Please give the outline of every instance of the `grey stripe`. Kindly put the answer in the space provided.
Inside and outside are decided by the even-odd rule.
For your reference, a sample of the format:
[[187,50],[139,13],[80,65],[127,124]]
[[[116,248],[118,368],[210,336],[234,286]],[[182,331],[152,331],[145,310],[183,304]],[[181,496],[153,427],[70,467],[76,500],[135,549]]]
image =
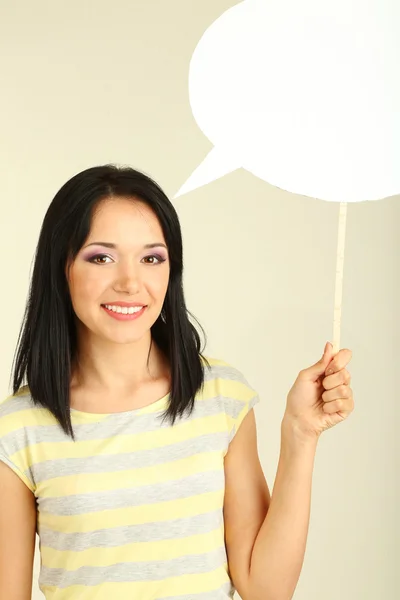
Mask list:
[[10,399],[0,404],[0,418],[5,417],[11,414],[17,413],[26,410],[35,410],[36,408],[31,397],[29,393],[24,394]]
[[126,478],[126,484],[133,487],[100,492],[92,492],[85,494],[77,494],[55,498],[38,498],[40,511],[62,516],[73,515],[81,515],[97,511],[115,509],[169,501],[186,498],[199,494],[218,491],[224,488],[222,465],[221,470],[210,472],[196,473],[179,480],[173,480],[146,485],[135,486],[135,478],[133,474],[130,480]]
[[[37,484],[46,480],[59,477],[87,473],[107,473],[151,467],[155,465],[161,466],[168,463],[193,456],[199,453],[219,451],[223,451],[226,447],[228,436],[227,432],[216,432],[199,436],[160,447],[121,453],[111,453],[112,441],[109,442],[110,453],[100,455],[93,449],[93,454],[88,456],[69,458],[51,459],[34,464],[31,468],[34,479]],[[104,442],[99,441],[98,447],[104,446]],[[132,475],[132,483],[134,483],[134,476]]]
[[[260,400],[260,398],[258,394],[257,394],[249,401],[248,406],[248,413]],[[240,402],[242,403],[235,402],[234,411],[235,413],[234,418],[236,419],[239,414],[243,408],[244,404],[244,403]],[[236,424],[234,424],[230,432],[228,439],[228,444],[230,444],[233,438],[236,434]],[[226,411],[229,415],[230,413],[229,409],[228,411],[228,406],[226,407]],[[233,409],[232,405],[230,408]]]
[[233,366],[211,365],[211,370],[205,366],[204,371],[205,377],[205,381],[210,381],[214,379],[230,380],[234,381],[238,381],[250,387],[250,386],[247,380],[244,376],[238,369]]
[[221,547],[215,551],[194,555],[186,555],[169,560],[123,563],[114,564],[107,567],[85,567],[72,571],[55,568],[49,568],[42,565],[39,580],[39,585],[55,586],[61,588],[65,588],[71,585],[95,586],[109,582],[141,582],[167,579],[184,575],[207,573],[213,571],[227,562],[225,547]]
[[202,533],[210,533],[223,525],[223,515],[222,508],[206,513],[178,519],[171,519],[164,521],[128,525],[85,532],[66,533],[53,531],[42,527],[40,533],[41,545],[60,551],[83,551],[94,547],[99,548],[110,548],[138,542],[142,543],[181,539]]

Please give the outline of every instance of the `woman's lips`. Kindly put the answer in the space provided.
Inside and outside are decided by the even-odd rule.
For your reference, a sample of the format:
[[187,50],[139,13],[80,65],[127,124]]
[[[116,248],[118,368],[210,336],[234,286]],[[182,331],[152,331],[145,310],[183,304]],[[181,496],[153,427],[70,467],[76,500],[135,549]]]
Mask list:
[[117,320],[124,321],[131,321],[139,318],[143,314],[147,307],[145,306],[139,311],[132,314],[126,314],[115,312],[105,307],[107,306],[101,305],[104,310],[105,310],[107,314]]

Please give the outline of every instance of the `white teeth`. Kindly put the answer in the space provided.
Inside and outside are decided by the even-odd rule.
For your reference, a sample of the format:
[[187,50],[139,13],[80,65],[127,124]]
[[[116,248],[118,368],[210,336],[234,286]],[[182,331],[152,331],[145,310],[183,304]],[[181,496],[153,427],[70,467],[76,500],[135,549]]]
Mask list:
[[125,314],[133,314],[138,312],[142,310],[143,306],[131,307],[123,307],[111,305],[105,305],[106,308],[114,312]]

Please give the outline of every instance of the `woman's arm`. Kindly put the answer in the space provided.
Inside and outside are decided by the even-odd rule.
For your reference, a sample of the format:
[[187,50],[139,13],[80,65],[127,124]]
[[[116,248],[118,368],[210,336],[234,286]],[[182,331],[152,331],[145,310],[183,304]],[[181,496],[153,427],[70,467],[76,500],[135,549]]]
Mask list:
[[0,460],[0,598],[6,600],[31,600],[36,530],[36,503],[34,495],[12,470],[9,466]]
[[281,451],[269,509],[255,542],[251,557],[249,581],[249,600],[290,600],[293,596],[300,575],[305,553],[310,514],[312,479],[315,455],[318,440],[317,436],[306,436],[298,431],[294,423],[289,419],[284,418],[281,427]]

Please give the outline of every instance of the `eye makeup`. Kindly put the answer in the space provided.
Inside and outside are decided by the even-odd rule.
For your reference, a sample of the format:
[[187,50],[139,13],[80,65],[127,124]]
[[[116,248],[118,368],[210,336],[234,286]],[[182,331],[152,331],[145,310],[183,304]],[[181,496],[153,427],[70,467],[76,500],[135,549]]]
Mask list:
[[[151,252],[147,252],[143,258],[151,257],[153,256],[157,258],[160,262],[164,262],[169,259],[168,258],[168,252],[166,248],[167,247],[161,246],[162,245],[156,246],[154,245],[152,249],[153,251]],[[158,251],[155,251],[156,247]]]
[[107,255],[100,253],[99,254],[95,254],[87,259],[87,262],[99,265],[111,264],[109,262],[105,262],[101,263],[102,262],[96,262],[98,258],[104,259],[102,258],[107,258],[111,259],[111,257]]
[[[110,264],[108,263],[95,263],[95,259],[100,258],[106,257],[115,260],[111,254],[105,253],[100,251],[100,247],[97,251],[92,249],[91,247],[90,251],[86,251],[82,256],[83,260],[97,264]],[[168,258],[167,252],[162,251],[158,253],[151,253],[147,254],[141,258],[141,260],[146,259],[153,257],[159,262],[153,264],[158,264],[165,262]],[[154,263],[146,263],[148,264],[152,264]]]
[[97,251],[92,249],[83,253],[81,258],[85,261],[90,262],[92,262],[94,258],[106,256],[109,258],[114,260],[112,256],[108,254],[106,254],[100,251],[100,247]]
[[149,264],[160,264],[166,261],[168,259],[160,254],[149,254],[151,255],[147,255],[141,260],[151,258],[156,258],[158,262],[159,263],[146,263]]

